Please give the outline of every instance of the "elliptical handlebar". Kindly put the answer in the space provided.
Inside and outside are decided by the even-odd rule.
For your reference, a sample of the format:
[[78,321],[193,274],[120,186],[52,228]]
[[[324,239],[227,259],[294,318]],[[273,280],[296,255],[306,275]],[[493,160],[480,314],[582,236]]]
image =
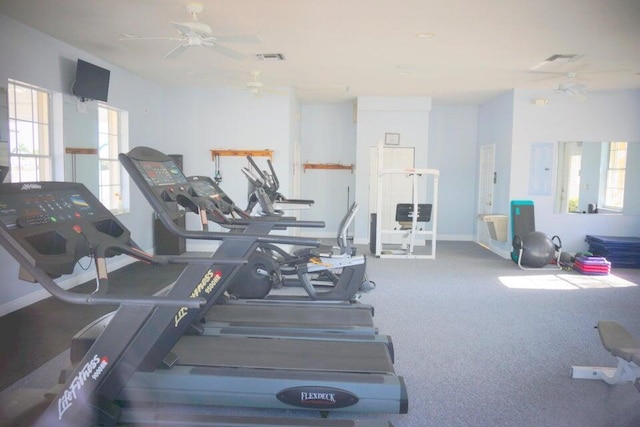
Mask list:
[[279,180],[277,177],[277,175],[270,159],[267,159],[267,163],[270,169],[271,173],[271,178],[273,182],[273,190],[277,192],[280,186]]
[[261,181],[261,186],[265,187],[269,191],[274,191],[278,188],[274,189],[270,184],[269,179],[265,175],[263,172],[257,165],[251,156],[246,156],[246,157],[255,170]]

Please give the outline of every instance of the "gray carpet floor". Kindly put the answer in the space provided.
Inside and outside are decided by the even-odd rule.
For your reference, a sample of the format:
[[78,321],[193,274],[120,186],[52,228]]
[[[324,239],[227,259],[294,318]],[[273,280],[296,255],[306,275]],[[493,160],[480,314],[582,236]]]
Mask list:
[[[436,260],[404,260],[368,258],[368,276],[378,284],[375,290],[362,296],[362,302],[375,305],[375,321],[381,333],[392,335],[396,351],[395,371],[406,380],[409,398],[409,413],[405,415],[348,413],[332,414],[332,418],[371,419],[389,419],[396,427],[413,426],[554,426],[563,427],[640,426],[640,395],[631,384],[611,386],[599,381],[571,379],[570,365],[613,366],[616,360],[603,349],[594,326],[602,319],[618,321],[640,337],[640,270],[614,269],[611,277],[599,278],[555,270],[522,271],[514,264],[473,243],[467,242],[439,242]],[[20,386],[45,387],[55,382],[58,370],[67,364],[68,352],[63,353],[7,390]],[[253,410],[218,407],[214,412],[222,414],[256,414],[310,417],[318,414],[300,411]]]
[[[73,305],[50,297],[29,306],[0,317],[0,355],[0,365],[2,372],[0,379],[0,390],[5,388],[68,348],[71,338],[85,325],[111,311],[115,310],[118,306],[105,306]],[[138,261],[109,273],[110,293],[121,295],[144,294],[150,295],[165,287],[178,277],[184,266],[173,264],[157,268]],[[72,288],[75,293],[92,293],[95,288],[95,279]]]

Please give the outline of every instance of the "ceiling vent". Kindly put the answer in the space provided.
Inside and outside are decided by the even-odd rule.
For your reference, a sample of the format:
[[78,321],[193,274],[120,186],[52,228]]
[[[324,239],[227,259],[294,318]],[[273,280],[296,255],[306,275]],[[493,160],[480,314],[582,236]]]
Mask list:
[[257,59],[261,61],[284,61],[285,59],[284,55],[280,53],[265,53],[261,54],[256,54]]
[[581,54],[554,54],[549,57],[543,61],[530,68],[530,70],[536,70],[549,65],[553,64],[557,64],[558,66],[562,66],[561,64],[576,62],[585,56]]
[[583,55],[573,54],[554,54],[545,60],[545,62],[552,62],[558,60],[565,60],[568,62],[572,62],[577,60],[581,58]]

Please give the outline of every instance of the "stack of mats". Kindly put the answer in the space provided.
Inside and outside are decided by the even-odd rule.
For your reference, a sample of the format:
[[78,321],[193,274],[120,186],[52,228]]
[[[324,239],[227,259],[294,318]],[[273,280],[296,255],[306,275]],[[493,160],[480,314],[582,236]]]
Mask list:
[[579,272],[586,275],[607,275],[610,273],[611,263],[602,257],[592,256],[577,256],[574,261],[573,268]]
[[585,240],[589,245],[589,252],[595,255],[604,257],[611,262],[613,267],[626,268],[640,268],[640,237],[603,236],[587,235]]

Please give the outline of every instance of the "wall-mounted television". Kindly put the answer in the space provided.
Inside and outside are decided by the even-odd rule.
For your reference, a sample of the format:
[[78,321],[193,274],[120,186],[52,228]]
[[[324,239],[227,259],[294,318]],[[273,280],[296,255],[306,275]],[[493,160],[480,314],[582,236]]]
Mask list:
[[77,64],[75,81],[72,90],[73,95],[84,100],[97,100],[107,102],[109,85],[110,71],[82,60],[78,59]]

